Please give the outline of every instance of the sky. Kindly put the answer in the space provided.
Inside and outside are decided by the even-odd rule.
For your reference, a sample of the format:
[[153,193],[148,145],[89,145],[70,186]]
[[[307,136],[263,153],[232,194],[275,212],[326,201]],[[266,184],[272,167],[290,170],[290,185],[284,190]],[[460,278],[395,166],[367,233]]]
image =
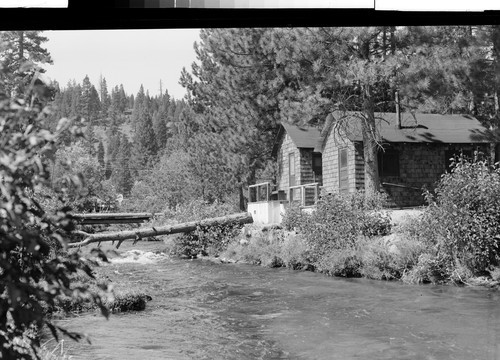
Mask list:
[[69,80],[75,79],[80,84],[87,74],[92,84],[99,90],[99,81],[101,74],[106,80],[109,94],[113,86],[123,84],[126,93],[136,95],[142,83],[149,95],[159,95],[161,79],[163,91],[167,90],[171,96],[177,99],[183,98],[186,93],[185,89],[178,84],[182,68],[191,69],[191,64],[195,61],[196,57],[193,46],[194,42],[199,40],[199,29],[146,29],[144,30],[96,30],[46,31],[42,34],[49,39],[44,45],[51,54],[54,64],[43,66],[47,70],[46,75],[59,83],[61,87],[65,87]]

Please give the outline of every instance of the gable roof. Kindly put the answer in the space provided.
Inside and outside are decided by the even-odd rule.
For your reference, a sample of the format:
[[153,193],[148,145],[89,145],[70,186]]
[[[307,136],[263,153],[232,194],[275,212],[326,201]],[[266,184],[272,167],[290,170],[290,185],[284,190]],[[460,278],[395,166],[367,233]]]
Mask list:
[[303,126],[293,125],[286,123],[282,123],[275,142],[273,148],[272,154],[276,156],[279,146],[279,141],[285,133],[289,135],[292,141],[297,148],[312,148],[317,151],[321,152],[321,140],[320,131],[317,127],[309,126]]
[[[465,115],[417,114],[405,113],[401,113],[401,122],[402,128],[397,128],[397,117],[396,113],[375,113],[375,116],[379,131],[380,141],[391,142],[411,142],[415,143],[419,142],[430,143],[484,143],[489,141],[485,139],[477,136],[487,130],[478,120],[471,116]],[[351,116],[345,136],[352,141],[363,141],[361,129],[361,118],[356,117],[356,113],[347,113],[343,116]],[[334,118],[339,119],[339,114],[331,114]],[[325,124],[330,126],[334,122],[330,121]]]

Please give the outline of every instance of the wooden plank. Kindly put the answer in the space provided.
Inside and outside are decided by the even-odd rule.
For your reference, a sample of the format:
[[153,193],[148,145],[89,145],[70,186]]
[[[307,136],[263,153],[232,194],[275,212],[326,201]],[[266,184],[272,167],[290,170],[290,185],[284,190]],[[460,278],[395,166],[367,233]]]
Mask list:
[[70,217],[77,219],[96,219],[117,218],[150,218],[150,217],[162,215],[161,213],[79,213],[75,214],[70,214]]
[[69,217],[77,221],[81,224],[106,224],[137,223],[141,223],[147,221],[153,217],[163,215],[160,213],[96,213],[86,213],[82,214],[71,214]]

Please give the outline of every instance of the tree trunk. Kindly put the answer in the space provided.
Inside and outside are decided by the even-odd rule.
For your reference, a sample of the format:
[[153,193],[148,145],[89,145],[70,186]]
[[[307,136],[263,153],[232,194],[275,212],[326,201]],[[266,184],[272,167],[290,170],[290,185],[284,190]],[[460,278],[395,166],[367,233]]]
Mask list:
[[[19,61],[23,61],[22,60],[24,57],[24,31],[18,31],[19,39],[19,41],[18,46],[19,44],[18,53]],[[21,63],[20,64],[21,66]]]
[[378,151],[378,145],[376,140],[377,134],[374,112],[374,105],[370,86],[365,84],[364,95],[364,118],[362,130],[363,134],[364,154],[364,160],[365,164],[364,169],[365,194],[369,196],[374,194],[380,190],[380,183],[378,169],[378,159],[377,155]]
[[245,211],[246,209],[246,204],[247,206],[246,200],[244,195],[243,186],[241,183],[238,188],[239,196],[239,207],[241,211]]
[[390,29],[390,38],[391,50],[391,54],[394,55],[395,53],[396,46],[395,37],[395,26],[391,26]]
[[[495,73],[494,96],[494,117],[492,122],[492,126],[494,131],[498,131],[500,124],[500,101],[499,97],[500,87],[500,25],[493,26],[492,39],[493,47],[494,69]],[[490,151],[492,162],[493,163],[497,162],[500,159],[496,159],[495,154],[496,156],[497,143],[492,143],[491,146]]]
[[106,241],[118,241],[117,247],[119,247],[122,241],[129,239],[141,240],[141,238],[162,235],[166,235],[178,233],[184,233],[193,231],[200,227],[220,225],[228,225],[233,223],[240,224],[252,223],[254,221],[250,213],[239,213],[236,214],[190,222],[173,225],[147,228],[135,230],[105,233],[89,234],[82,232],[75,232],[78,234],[84,235],[85,239],[80,242],[67,244],[69,248],[81,247],[92,243]]
[[387,27],[385,26],[383,26],[383,43],[382,45],[383,57],[384,61],[386,59],[387,51]]

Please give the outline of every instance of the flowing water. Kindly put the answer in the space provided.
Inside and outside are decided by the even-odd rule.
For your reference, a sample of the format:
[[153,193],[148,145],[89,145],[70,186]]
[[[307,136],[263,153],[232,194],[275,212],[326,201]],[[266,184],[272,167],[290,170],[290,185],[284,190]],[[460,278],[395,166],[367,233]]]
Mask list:
[[112,315],[108,320],[94,314],[68,319],[61,323],[69,329],[87,333],[93,345],[66,341],[65,347],[74,359],[325,359],[500,359],[500,293],[491,290],[437,286],[414,286],[393,282],[332,278],[319,274],[236,264],[219,264],[198,260],[176,260],[165,257],[156,257],[154,261],[141,261],[137,252],[133,262],[123,258],[109,265],[116,276],[120,276],[144,288],[153,299],[142,312]]

